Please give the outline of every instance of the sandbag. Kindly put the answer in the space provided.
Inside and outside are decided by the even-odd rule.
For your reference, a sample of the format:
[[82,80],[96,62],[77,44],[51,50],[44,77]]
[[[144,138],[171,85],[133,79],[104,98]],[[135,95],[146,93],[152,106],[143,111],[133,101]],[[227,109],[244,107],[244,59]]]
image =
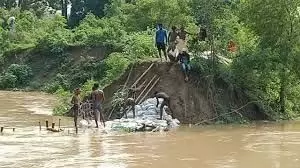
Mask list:
[[133,114],[132,110],[127,113],[127,118],[124,117],[120,119],[118,119],[111,121],[106,122],[106,128],[107,130],[118,131],[126,130],[127,131],[155,131],[153,132],[162,131],[166,131],[170,129],[168,128],[173,128],[178,127],[180,122],[176,119],[174,119],[169,115],[165,112],[168,107],[166,105],[163,109],[163,120],[159,120],[160,114],[160,108],[161,102],[162,104],[163,99],[159,99],[159,105],[157,108],[156,105],[156,98],[151,98],[146,100],[142,103],[140,105],[136,105],[135,108],[136,118],[133,118]]

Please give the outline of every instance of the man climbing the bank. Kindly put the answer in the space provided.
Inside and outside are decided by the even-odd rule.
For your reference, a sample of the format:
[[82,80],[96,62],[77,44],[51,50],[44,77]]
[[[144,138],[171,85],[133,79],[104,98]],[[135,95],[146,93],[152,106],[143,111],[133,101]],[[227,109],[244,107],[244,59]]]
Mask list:
[[105,127],[104,115],[103,117],[102,108],[102,103],[103,103],[105,99],[104,92],[101,90],[99,90],[99,84],[95,83],[97,84],[93,84],[95,85],[93,86],[91,95],[92,99],[94,114],[95,118],[96,128],[99,128],[98,122],[100,118],[100,123],[102,120],[102,122]]
[[187,35],[192,35],[192,34],[186,31],[184,26],[181,26],[180,30],[178,34],[179,38],[178,43],[178,47],[181,52],[182,50],[182,49],[187,47],[187,40],[186,42]]
[[163,26],[162,24],[158,24],[158,30],[156,32],[155,40],[155,44],[158,50],[159,56],[162,62],[162,56],[161,51],[162,51],[165,57],[165,58],[167,62],[167,58],[166,47],[168,38],[167,36],[167,32],[164,28],[163,30]]
[[74,118],[74,124],[77,131],[77,121],[79,113],[80,105],[80,97],[79,97],[81,90],[78,88],[77,87],[74,91],[74,94],[72,98],[71,103],[74,106],[72,107]]
[[189,73],[191,69],[190,62],[190,55],[188,53],[186,48],[184,48],[183,47],[182,52],[179,53],[178,57],[179,63],[180,61],[181,68],[184,74],[185,79],[186,83],[189,79],[188,77],[189,75]]
[[179,38],[176,26],[173,26],[172,29],[172,31],[170,32],[168,37],[169,45],[167,52],[169,60],[172,62],[176,62],[177,54],[178,56],[178,51],[177,47],[178,39],[176,38]]
[[160,107],[160,118],[158,119],[162,120],[163,112],[163,110],[164,106],[168,106],[168,107],[171,112],[172,118],[173,116],[173,112],[170,106],[170,99],[169,95],[164,92],[159,92],[155,91],[154,95],[155,99],[156,97],[157,103],[156,107],[158,107],[159,103],[159,98],[162,98],[163,100],[163,101]]
[[171,49],[173,52],[176,47],[177,43],[178,43],[177,38],[179,35],[177,31],[177,30],[176,26],[172,26],[172,30],[173,31],[169,32],[168,39],[169,46],[167,51],[168,53]]

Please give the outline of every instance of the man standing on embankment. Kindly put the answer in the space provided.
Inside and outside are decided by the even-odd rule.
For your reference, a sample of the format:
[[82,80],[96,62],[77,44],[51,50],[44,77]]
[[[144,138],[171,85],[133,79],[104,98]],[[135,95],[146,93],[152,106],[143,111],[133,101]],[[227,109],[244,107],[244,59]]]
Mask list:
[[167,32],[164,28],[163,30],[163,26],[162,24],[158,24],[158,30],[156,32],[155,40],[155,44],[158,50],[159,56],[162,62],[162,56],[161,51],[163,51],[163,53],[165,57],[165,58],[167,62],[167,55],[166,48],[168,39],[167,34]]

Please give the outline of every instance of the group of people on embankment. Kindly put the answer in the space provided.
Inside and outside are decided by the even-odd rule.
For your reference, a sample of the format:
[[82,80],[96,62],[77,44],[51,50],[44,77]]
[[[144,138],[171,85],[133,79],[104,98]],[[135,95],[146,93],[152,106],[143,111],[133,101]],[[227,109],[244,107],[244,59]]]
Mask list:
[[171,31],[167,34],[167,30],[164,29],[162,24],[158,24],[158,28],[155,35],[155,44],[158,50],[158,54],[162,62],[162,54],[163,52],[166,61],[168,61],[168,57],[171,62],[179,62],[181,66],[181,70],[182,70],[185,76],[185,81],[188,81],[188,76],[191,69],[190,62],[190,56],[188,52],[187,51],[186,42],[187,34],[191,34],[186,31],[184,27],[181,27],[178,31],[177,27],[173,26]]
[[[172,26],[171,31],[167,34],[168,30],[164,29],[162,24],[158,24],[155,36],[155,46],[156,46],[158,50],[158,54],[162,62],[163,58],[162,57],[162,52],[164,56],[166,61],[168,61],[168,59],[172,62],[179,62],[180,65],[185,77],[185,81],[189,80],[188,76],[191,69],[190,60],[190,56],[188,52],[187,51],[187,35],[192,35],[191,33],[187,32],[183,25],[179,30],[176,26]],[[197,41],[206,41],[207,36],[207,32],[205,27],[201,27],[197,35]],[[227,47],[227,51],[230,53],[234,53],[237,51],[237,47],[236,43],[232,40],[229,40]]]

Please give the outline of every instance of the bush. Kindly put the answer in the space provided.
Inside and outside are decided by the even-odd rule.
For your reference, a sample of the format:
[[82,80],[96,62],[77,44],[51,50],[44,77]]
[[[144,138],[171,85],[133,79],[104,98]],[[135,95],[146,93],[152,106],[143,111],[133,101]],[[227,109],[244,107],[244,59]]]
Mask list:
[[62,115],[66,113],[70,108],[71,107],[70,103],[72,94],[69,92],[60,87],[55,93],[55,94],[59,100],[57,104],[53,110],[53,114],[56,115]]
[[9,88],[15,88],[17,83],[17,77],[14,75],[10,73],[5,73],[4,75],[0,77],[0,88],[4,89]]
[[24,87],[28,86],[29,83],[31,78],[33,75],[30,67],[26,65],[12,64],[11,64],[0,78],[0,87],[5,89],[5,88]]
[[123,44],[125,45],[124,47],[124,51],[125,51],[127,55],[129,55],[131,60],[139,58],[140,59],[144,59],[148,57],[154,57],[156,54],[156,50],[154,46],[153,36],[147,32],[140,32],[136,33],[132,33],[125,38]]
[[57,31],[47,34],[43,37],[41,37],[38,41],[37,48],[38,48],[43,52],[49,52],[49,55],[62,55],[64,51],[65,48],[71,43],[72,37],[71,33],[67,30],[63,30],[65,31]]
[[121,53],[113,53],[105,60],[106,74],[103,80],[103,85],[105,85],[110,83],[115,79],[116,79],[122,75],[125,71],[130,63],[130,60],[124,56],[127,56]]

